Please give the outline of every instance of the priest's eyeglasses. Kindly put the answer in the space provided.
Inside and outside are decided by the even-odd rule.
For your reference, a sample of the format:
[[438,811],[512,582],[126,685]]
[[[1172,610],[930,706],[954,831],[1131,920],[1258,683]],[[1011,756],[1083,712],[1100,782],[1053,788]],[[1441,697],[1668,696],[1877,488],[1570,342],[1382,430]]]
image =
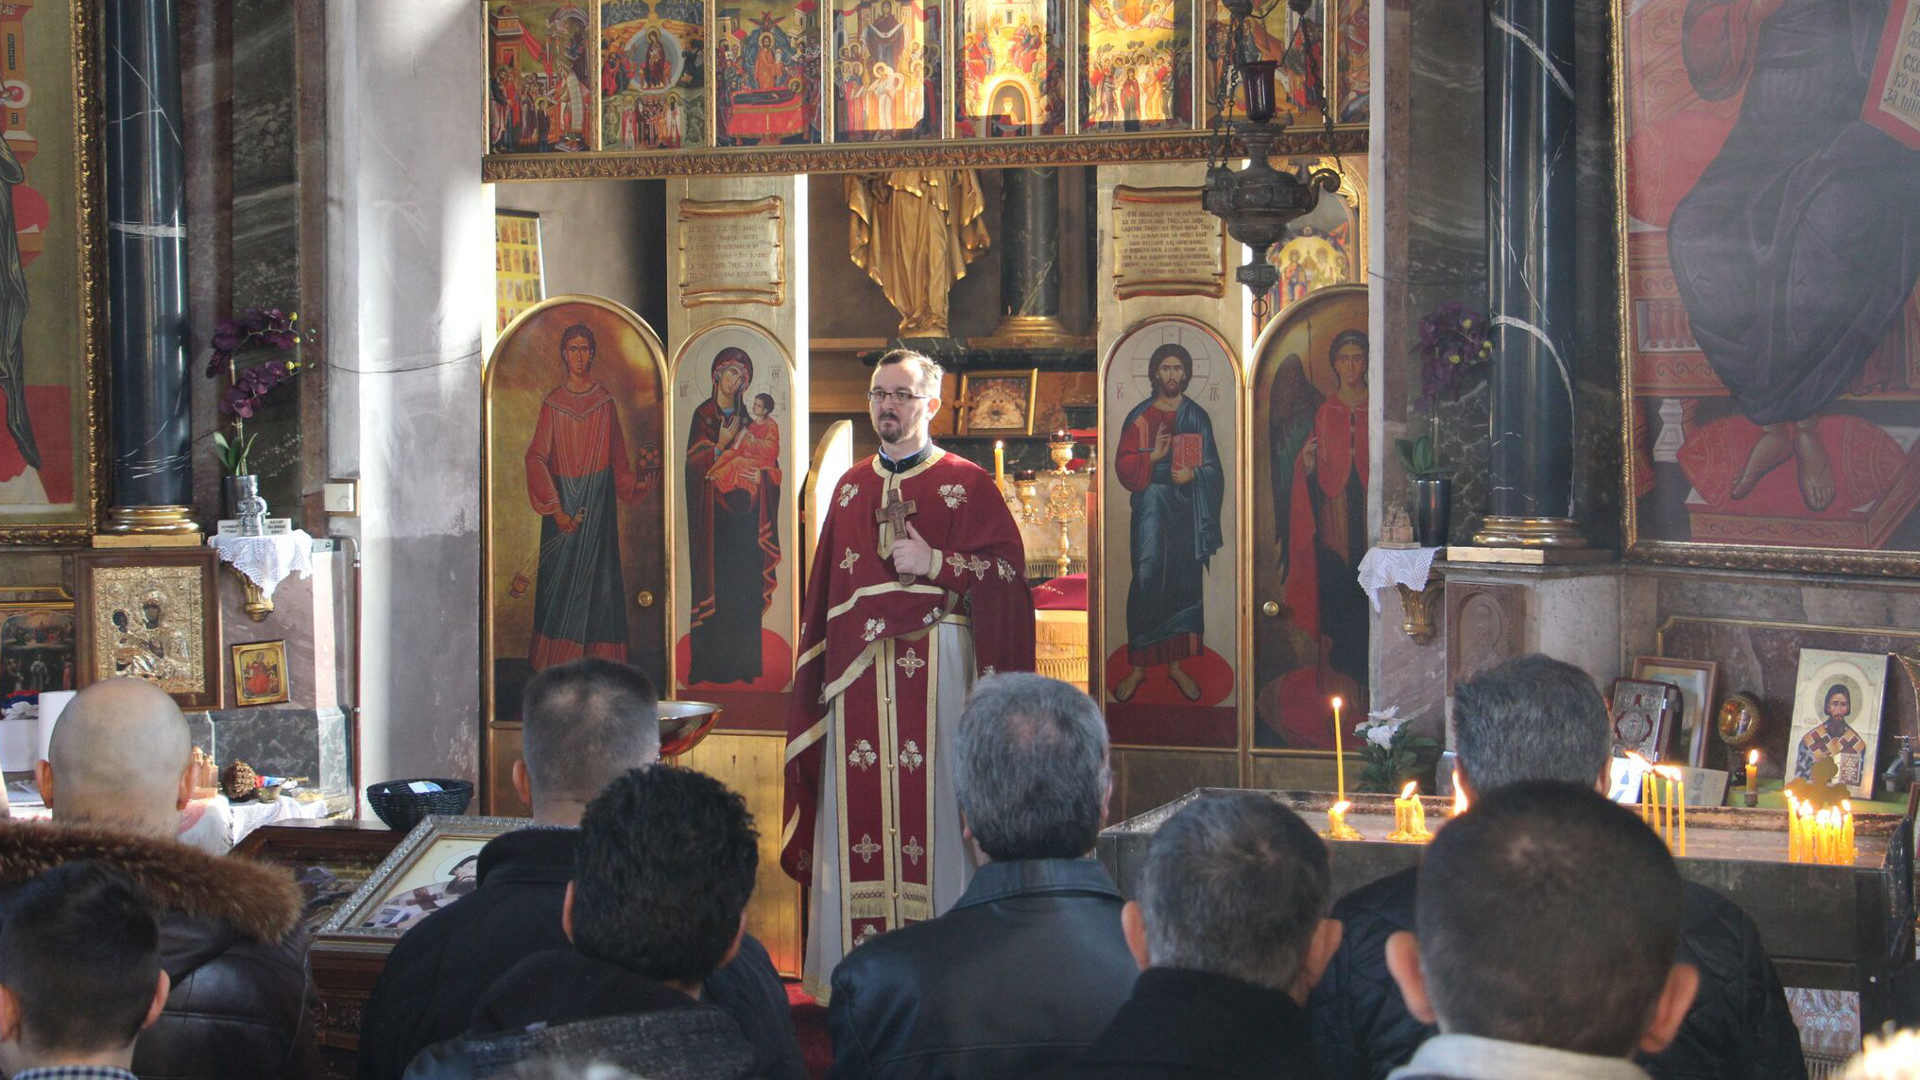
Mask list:
[[907,390],[871,390],[867,396],[871,404],[876,406],[888,401],[904,406],[917,401],[926,399],[931,395],[919,395]]

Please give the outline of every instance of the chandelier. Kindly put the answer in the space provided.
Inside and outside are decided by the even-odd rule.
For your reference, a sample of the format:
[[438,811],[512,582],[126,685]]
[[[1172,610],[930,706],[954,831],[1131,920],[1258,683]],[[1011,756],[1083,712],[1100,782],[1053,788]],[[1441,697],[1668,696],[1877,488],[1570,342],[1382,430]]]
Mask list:
[[[1274,123],[1276,61],[1260,58],[1247,42],[1246,23],[1249,17],[1263,20],[1278,0],[1270,0],[1256,13],[1254,0],[1220,0],[1230,16],[1226,47],[1214,93],[1214,117],[1202,203],[1205,210],[1223,219],[1229,236],[1252,250],[1252,260],[1234,273],[1262,306],[1279,279],[1279,270],[1268,261],[1268,249],[1285,238],[1288,224],[1317,207],[1321,192],[1336,193],[1340,187],[1340,174],[1327,167],[1283,171],[1274,168],[1269,159],[1272,146],[1289,125]],[[1319,105],[1328,131],[1333,125],[1323,90],[1318,55],[1323,45],[1313,39],[1313,23],[1303,17],[1287,51],[1299,54],[1308,98]],[[1246,167],[1236,171],[1227,164],[1236,133],[1249,161]],[[1232,120],[1235,85],[1244,87],[1244,119]],[[1304,16],[1312,0],[1285,0],[1291,10]]]

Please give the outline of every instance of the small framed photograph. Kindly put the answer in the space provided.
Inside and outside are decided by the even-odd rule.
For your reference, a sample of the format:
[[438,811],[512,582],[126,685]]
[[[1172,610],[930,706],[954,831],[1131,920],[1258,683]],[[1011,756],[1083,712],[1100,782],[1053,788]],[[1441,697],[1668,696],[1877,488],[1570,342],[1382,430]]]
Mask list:
[[1037,368],[1023,371],[987,371],[968,374],[962,378],[960,414],[962,433],[969,436],[1029,436],[1033,433]]
[[1616,679],[1612,685],[1610,716],[1613,728],[1615,754],[1632,751],[1656,763],[1661,761],[1682,702],[1680,691],[1668,683],[1630,679]]
[[281,703],[289,700],[287,663],[284,639],[260,642],[236,644],[231,647],[234,694],[235,705],[248,706]]
[[476,887],[478,853],[490,839],[530,824],[527,819],[431,815],[423,819],[319,929],[318,938],[378,944],[387,948],[427,915],[450,904]]
[[1675,753],[1685,755],[1686,764],[1698,768],[1704,768],[1714,707],[1714,696],[1718,665],[1714,662],[1641,656],[1635,658],[1632,669],[1632,679],[1671,684],[1680,692],[1682,700]]
[[1847,788],[1851,798],[1868,800],[1873,790],[1888,655],[1801,649],[1788,747],[1788,783],[1803,782],[1815,789],[1836,786]]
[[18,701],[36,702],[42,690],[75,690],[74,605],[70,600],[48,602],[0,603],[0,708]]
[[216,557],[210,548],[183,550],[127,551],[103,550],[85,551],[76,556],[76,689],[117,675],[143,678],[161,687],[184,708],[218,708],[220,696],[219,613],[215,583]]

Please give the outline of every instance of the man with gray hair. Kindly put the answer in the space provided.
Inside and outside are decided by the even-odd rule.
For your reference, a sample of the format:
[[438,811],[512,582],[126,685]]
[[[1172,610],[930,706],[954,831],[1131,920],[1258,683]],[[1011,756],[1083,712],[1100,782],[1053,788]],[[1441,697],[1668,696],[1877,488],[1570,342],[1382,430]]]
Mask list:
[[1111,790],[1105,725],[1097,704],[1070,685],[1028,673],[982,678],[960,718],[949,759],[963,830],[983,861],[956,905],[942,916],[874,938],[848,955],[834,972],[829,1017],[836,1080],[896,1080],[937,1076],[948,1080],[1016,1080],[1063,1063],[1102,1031],[1125,1000],[1138,972],[1121,927],[1123,900],[1097,860],[1091,858]]
[[[656,694],[647,677],[632,666],[605,659],[585,658],[542,670],[528,683],[521,702],[522,758],[511,767],[513,788],[533,809],[532,827],[508,832],[488,842],[478,854],[477,883],[471,892],[415,924],[395,945],[363,1011],[359,1075],[365,1080],[395,1080],[422,1048],[464,1033],[478,1003],[493,984],[523,959],[538,952],[569,947],[560,918],[586,806],[604,787],[630,769],[658,761],[660,743]],[[804,1068],[785,993],[764,947],[748,934],[736,959],[713,973],[705,983],[705,997],[733,1015],[757,1050],[756,1074],[768,1080],[804,1080]]]
[[[1686,881],[1682,893],[1680,946],[1676,960],[1700,970],[1700,990],[1676,1037],[1662,1053],[1642,1056],[1639,1063],[1657,1080],[1805,1080],[1798,1033],[1773,964],[1767,958],[1755,924],[1736,904],[1706,887]],[[1520,782],[1555,781],[1606,791],[1608,785],[1612,740],[1607,705],[1591,677],[1574,666],[1536,653],[1506,661],[1455,687],[1452,725],[1461,786],[1475,799]],[[1311,1002],[1315,1050],[1329,1080],[1382,1080],[1439,1029],[1412,1016],[1387,970],[1387,941],[1395,934],[1414,930],[1416,869],[1409,869],[1348,893],[1333,909],[1345,928],[1344,940]]]
[[1160,826],[1149,848],[1138,899],[1125,905],[1123,923],[1129,947],[1143,970],[1129,1001],[1074,1065],[1056,1074],[1057,1080],[1266,1080],[1312,1073],[1306,999],[1340,942],[1341,924],[1327,917],[1332,897],[1327,847],[1305,822],[1266,793],[1236,792],[1198,798]]

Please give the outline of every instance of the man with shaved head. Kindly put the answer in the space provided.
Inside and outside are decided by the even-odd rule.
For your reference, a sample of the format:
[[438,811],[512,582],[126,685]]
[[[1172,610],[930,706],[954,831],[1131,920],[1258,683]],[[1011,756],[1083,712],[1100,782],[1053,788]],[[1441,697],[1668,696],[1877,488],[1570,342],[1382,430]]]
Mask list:
[[[531,827],[500,835],[481,849],[475,890],[419,921],[395,945],[365,1008],[360,1044],[360,1076],[365,1080],[398,1080],[421,1048],[466,1033],[477,1004],[495,982],[522,960],[538,952],[571,947],[560,918],[586,806],[602,789],[631,768],[653,764],[660,754],[656,693],[644,674],[626,664],[588,657],[543,670],[528,683],[521,702],[521,759],[512,765],[512,786],[533,810]],[[754,1075],[765,1080],[805,1080],[805,1071],[787,997],[763,945],[747,934],[736,958],[706,979],[701,998],[731,1013],[757,1051]]]
[[198,1080],[202,1078],[306,1078],[318,1073],[313,1026],[317,1001],[305,965],[302,894],[289,872],[238,858],[209,856],[178,841],[179,815],[190,797],[192,748],[186,721],[174,701],[156,686],[134,678],[118,678],[92,684],[71,700],[55,725],[47,759],[36,763],[36,778],[55,825],[0,822],[0,906],[50,868],[88,859],[117,873],[145,897],[158,913],[162,967],[172,986],[162,1016],[137,1039],[132,1070],[145,1080]]

